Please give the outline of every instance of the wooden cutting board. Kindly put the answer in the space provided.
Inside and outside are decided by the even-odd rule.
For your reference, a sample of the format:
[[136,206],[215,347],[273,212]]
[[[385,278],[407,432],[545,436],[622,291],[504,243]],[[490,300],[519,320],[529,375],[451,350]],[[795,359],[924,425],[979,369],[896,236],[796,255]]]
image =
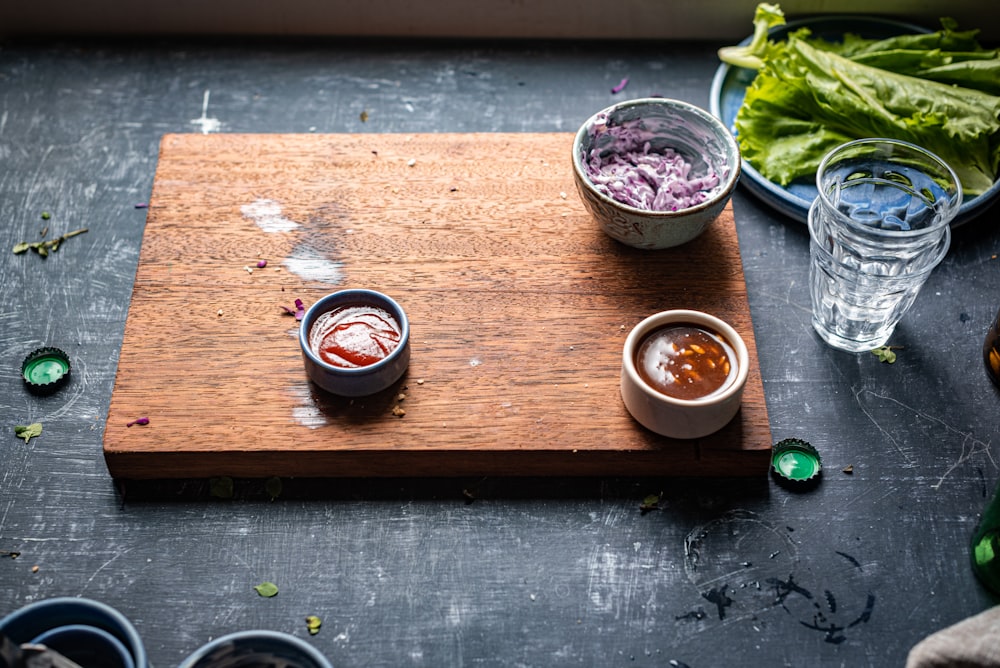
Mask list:
[[[682,247],[660,251],[637,251],[607,238],[585,211],[574,188],[570,158],[571,134],[166,135],[162,144],[104,440],[109,473],[120,478],[319,476],[765,476],[771,439],[735,226],[729,207],[701,237]],[[629,416],[619,396],[620,354],[628,331],[645,316],[671,307],[704,310],[728,320],[747,341],[752,364],[741,413],[719,433],[694,441],[670,440],[647,431]],[[408,372],[393,389],[372,397],[350,400],[328,395],[306,380],[294,320],[284,309],[346,287],[370,287],[395,297],[410,317],[412,357]],[[150,422],[127,426],[141,416]]]

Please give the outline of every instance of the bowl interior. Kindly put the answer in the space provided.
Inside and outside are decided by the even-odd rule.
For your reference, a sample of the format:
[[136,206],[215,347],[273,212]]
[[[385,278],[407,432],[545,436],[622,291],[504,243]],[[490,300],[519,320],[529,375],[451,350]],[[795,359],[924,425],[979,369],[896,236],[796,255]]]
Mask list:
[[612,106],[592,116],[578,131],[574,148],[574,164],[588,185],[592,187],[585,168],[587,157],[595,150],[600,156],[631,151],[641,151],[647,142],[653,152],[661,153],[668,149],[676,150],[692,167],[692,175],[702,175],[713,170],[721,177],[717,195],[724,195],[731,191],[739,172],[739,149],[733,137],[719,121],[707,112],[684,102],[658,98],[631,101]]

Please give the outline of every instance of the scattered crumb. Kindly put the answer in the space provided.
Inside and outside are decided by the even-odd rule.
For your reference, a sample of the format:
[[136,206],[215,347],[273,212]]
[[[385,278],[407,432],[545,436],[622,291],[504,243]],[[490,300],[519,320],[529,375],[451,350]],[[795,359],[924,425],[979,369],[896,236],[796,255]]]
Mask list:
[[416,160],[412,158],[407,162],[407,165],[411,167],[415,166],[416,162]]
[[249,274],[253,274],[253,268],[252,268],[248,266],[244,266],[244,270]]
[[397,417],[403,417],[407,412],[398,405],[395,405],[392,411],[392,414]]
[[221,317],[224,313],[223,309],[219,309],[217,312],[217,316]]
[[560,197],[563,199],[567,199],[568,196],[566,192],[560,192]]
[[854,469],[853,465],[848,465],[842,469],[843,473],[848,474],[853,474]]
[[406,394],[404,393],[399,393],[397,397],[397,401],[400,402],[404,401],[406,398]]
[[33,573],[35,573],[39,572],[39,566],[37,565],[33,565],[31,569],[32,574]]
[[419,379],[416,381],[417,385],[423,385],[425,381],[423,380],[425,379]]

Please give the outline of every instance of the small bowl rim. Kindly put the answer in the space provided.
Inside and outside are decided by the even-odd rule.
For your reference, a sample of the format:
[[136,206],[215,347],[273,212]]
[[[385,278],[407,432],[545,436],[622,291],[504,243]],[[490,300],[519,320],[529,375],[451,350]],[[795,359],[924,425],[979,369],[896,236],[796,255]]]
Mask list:
[[[670,98],[647,97],[622,101],[609,106],[593,114],[584,121],[575,134],[572,151],[572,160],[574,171],[579,180],[587,190],[601,201],[635,215],[666,219],[682,217],[711,208],[728,199],[734,191],[738,183],[742,168],[741,152],[738,143],[733,135],[716,116],[696,105],[681,100]],[[619,201],[602,193],[597,189],[584,171],[580,151],[588,130],[601,114],[609,115],[615,111],[646,104],[669,107],[691,113],[716,129],[716,135],[728,148],[734,159],[730,165],[729,175],[722,188],[711,198],[693,206],[673,211],[661,211],[638,208]]]
[[[65,596],[60,596],[40,600],[30,603],[0,618],[0,630],[11,637],[16,642],[28,642],[31,638],[23,638],[16,632],[33,623],[38,623],[36,619],[44,615],[46,630],[68,625],[83,624],[95,627],[110,633],[123,643],[130,653],[136,668],[147,668],[149,664],[145,647],[136,627],[123,613],[108,604],[89,598]],[[34,632],[31,637],[39,636],[43,632]],[[11,626],[15,632],[11,633]]]
[[[306,311],[300,324],[298,339],[303,353],[313,363],[325,371],[347,379],[356,378],[378,373],[384,368],[392,365],[404,353],[404,349],[409,343],[410,330],[409,319],[402,307],[394,299],[379,291],[367,288],[346,288],[326,295],[315,302]],[[308,341],[309,331],[317,318],[338,305],[353,302],[363,302],[386,306],[393,316],[398,318],[401,332],[400,344],[386,356],[373,364],[357,367],[341,367],[330,364],[313,351]]]
[[[720,318],[705,312],[691,309],[670,309],[650,315],[638,323],[629,333],[623,346],[622,360],[623,368],[632,384],[640,388],[644,394],[658,401],[681,408],[702,407],[724,403],[743,390],[749,374],[749,351],[743,338],[732,325]],[[680,399],[661,392],[652,387],[641,378],[635,365],[635,352],[643,337],[655,329],[673,323],[690,323],[707,326],[721,333],[733,347],[737,357],[738,368],[736,378],[722,392],[694,399]]]
[[209,641],[192,652],[179,664],[179,668],[192,668],[204,659],[225,645],[243,646],[256,640],[261,640],[283,644],[313,660],[321,668],[328,668],[332,665],[329,659],[318,649],[301,638],[287,633],[273,630],[253,629],[229,633]]

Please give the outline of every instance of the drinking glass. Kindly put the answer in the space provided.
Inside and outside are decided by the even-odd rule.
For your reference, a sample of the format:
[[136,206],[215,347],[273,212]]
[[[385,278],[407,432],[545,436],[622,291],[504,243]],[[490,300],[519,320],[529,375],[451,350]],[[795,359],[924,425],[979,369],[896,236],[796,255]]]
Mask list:
[[810,275],[813,327],[824,341],[835,348],[851,352],[868,351],[885,344],[935,266],[944,258],[950,243],[950,224],[962,203],[962,188],[953,170],[936,155],[911,143],[890,139],[874,138],[851,141],[830,151],[821,162],[816,177],[819,194],[810,208],[808,219],[811,258]]

